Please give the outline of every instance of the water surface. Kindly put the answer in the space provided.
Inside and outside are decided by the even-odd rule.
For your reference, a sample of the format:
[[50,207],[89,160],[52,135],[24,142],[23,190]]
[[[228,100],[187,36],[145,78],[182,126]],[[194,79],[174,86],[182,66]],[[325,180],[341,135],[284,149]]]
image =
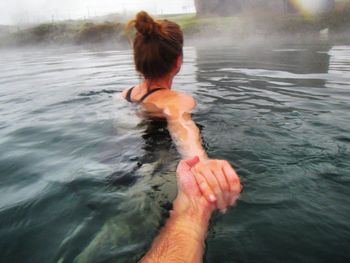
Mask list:
[[[175,169],[180,158],[164,126],[155,125],[138,116],[137,109],[120,98],[119,91],[137,84],[140,79],[133,71],[131,50],[110,50],[98,51],[72,48],[1,51],[0,62],[0,244],[1,262],[136,262],[147,249],[166,217],[176,192]],[[205,147],[211,157],[228,159],[236,168],[246,187],[237,205],[225,215],[214,215],[208,235],[205,262],[350,262],[350,132],[350,45],[306,44],[264,47],[237,48],[228,46],[217,48],[189,47],[185,48],[185,63],[174,84],[174,88],[194,95],[198,105],[192,117],[200,127]]]

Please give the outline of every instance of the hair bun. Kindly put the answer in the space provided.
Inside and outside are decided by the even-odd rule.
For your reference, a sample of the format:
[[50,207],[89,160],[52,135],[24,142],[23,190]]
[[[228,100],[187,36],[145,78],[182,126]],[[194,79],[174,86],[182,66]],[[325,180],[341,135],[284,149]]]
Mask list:
[[154,21],[152,17],[146,12],[144,11],[140,11],[136,16],[135,23],[135,27],[139,33],[140,33],[145,36],[150,36],[155,35],[159,33],[159,27],[158,23]]

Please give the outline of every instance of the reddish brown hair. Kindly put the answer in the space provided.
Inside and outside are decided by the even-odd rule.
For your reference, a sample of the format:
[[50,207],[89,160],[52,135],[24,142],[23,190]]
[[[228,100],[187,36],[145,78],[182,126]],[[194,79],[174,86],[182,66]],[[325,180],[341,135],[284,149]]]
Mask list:
[[141,11],[136,16],[135,20],[130,21],[127,28],[129,29],[133,24],[137,31],[133,44],[134,54],[134,59],[136,70],[142,74],[145,78],[154,79],[162,77],[170,72],[175,65],[177,58],[183,53],[183,33],[179,26],[175,23],[165,19],[163,20],[155,20],[145,12]]

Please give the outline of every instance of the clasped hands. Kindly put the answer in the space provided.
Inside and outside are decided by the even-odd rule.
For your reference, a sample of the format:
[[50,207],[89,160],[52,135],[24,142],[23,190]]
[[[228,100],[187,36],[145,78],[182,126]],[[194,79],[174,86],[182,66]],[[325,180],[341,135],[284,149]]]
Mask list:
[[234,205],[242,189],[239,177],[230,164],[224,160],[211,160],[211,159],[199,161],[198,157],[180,161],[177,169],[178,195],[174,202],[174,213],[181,214],[186,214],[191,217],[197,217],[198,220],[209,220],[211,213],[216,209],[217,209],[224,213],[230,206]]

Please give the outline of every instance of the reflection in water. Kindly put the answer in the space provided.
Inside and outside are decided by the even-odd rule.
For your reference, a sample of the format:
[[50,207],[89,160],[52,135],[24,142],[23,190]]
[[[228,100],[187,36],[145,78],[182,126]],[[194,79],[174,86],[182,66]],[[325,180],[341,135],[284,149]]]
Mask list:
[[331,50],[327,53],[330,57],[330,64],[328,72],[330,74],[348,74],[350,71],[350,47],[348,46],[335,46],[331,48]]

